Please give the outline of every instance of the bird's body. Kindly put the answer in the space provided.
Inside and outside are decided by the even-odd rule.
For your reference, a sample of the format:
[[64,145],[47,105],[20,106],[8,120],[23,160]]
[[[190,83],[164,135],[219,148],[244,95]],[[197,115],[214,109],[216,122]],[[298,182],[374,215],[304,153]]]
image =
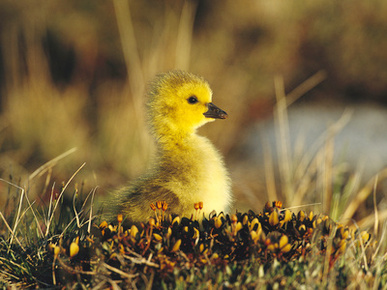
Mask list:
[[121,213],[126,217],[128,222],[145,222],[154,214],[149,204],[164,201],[168,204],[168,208],[171,212],[188,217],[194,213],[194,203],[203,202],[203,213],[209,213],[214,210],[218,212],[227,210],[231,201],[230,179],[221,156],[208,139],[196,134],[196,129],[207,122],[212,121],[216,118],[224,118],[228,115],[211,103],[212,93],[206,81],[198,76],[180,71],[174,71],[161,75],[159,75],[151,85],[149,90],[148,115],[150,127],[157,144],[157,154],[150,170],[137,180],[127,187],[116,193],[110,203],[114,206],[107,206],[111,216]]

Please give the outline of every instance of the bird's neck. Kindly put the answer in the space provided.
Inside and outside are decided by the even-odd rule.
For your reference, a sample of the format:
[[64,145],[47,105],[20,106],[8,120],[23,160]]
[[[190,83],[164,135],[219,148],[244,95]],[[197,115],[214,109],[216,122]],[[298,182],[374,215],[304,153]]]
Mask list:
[[189,151],[194,148],[197,141],[200,137],[194,132],[188,132],[174,132],[174,134],[170,134],[162,136],[157,141],[157,143],[160,153],[168,155],[173,155],[179,152]]

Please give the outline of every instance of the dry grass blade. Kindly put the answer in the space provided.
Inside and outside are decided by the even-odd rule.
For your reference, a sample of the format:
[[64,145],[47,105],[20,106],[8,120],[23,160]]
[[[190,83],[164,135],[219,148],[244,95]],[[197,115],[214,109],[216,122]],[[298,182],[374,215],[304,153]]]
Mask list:
[[[332,138],[340,132],[348,123],[350,121],[354,111],[350,109],[346,109],[338,120],[326,129],[309,147],[309,151],[312,152],[318,151],[328,139],[328,138]],[[295,173],[298,178],[302,179],[304,173],[308,171],[307,168],[312,162],[312,160],[316,157],[311,153],[307,154],[304,154],[299,164],[295,170]],[[323,150],[323,148],[319,150]]]
[[75,221],[76,217],[73,217],[68,223],[67,225],[62,231],[60,235],[60,237],[63,237],[66,232],[70,226],[71,226],[74,221]]
[[120,270],[105,263],[103,263],[103,266],[107,268],[107,269],[116,273],[122,276],[123,277],[131,279],[136,277],[140,274],[129,274]]
[[344,213],[342,218],[343,222],[351,220],[353,216],[357,210],[359,208],[372,192],[373,190],[376,178],[380,180],[384,180],[387,176],[387,168],[383,170],[378,174],[370,179],[367,183],[358,193],[351,201]]
[[[125,0],[113,0],[115,14],[121,42],[122,52],[124,56],[127,73],[127,82],[122,95],[126,98],[129,94],[131,97],[132,106],[128,106],[126,110],[129,110],[130,114],[135,116],[130,120],[135,124],[134,129],[134,136],[137,140],[141,149],[138,151],[138,155],[142,161],[147,159],[148,154],[147,149],[150,143],[148,135],[144,125],[143,102],[144,91],[146,86],[145,82],[144,71],[140,56],[132,20],[129,1]],[[128,114],[128,112],[124,112],[124,114]]]
[[92,190],[92,196],[90,210],[88,222],[88,233],[92,232],[91,231],[92,221],[93,208],[94,204],[94,200],[95,194],[98,188],[99,187],[97,187]]
[[282,77],[277,76],[274,81],[275,85],[275,93],[277,101],[276,105],[275,114],[276,129],[277,151],[280,166],[279,167],[281,181],[282,187],[282,192],[284,192],[287,201],[290,201],[294,195],[293,186],[291,182],[291,165],[289,149],[290,140],[289,131],[289,126],[287,110],[287,105],[284,85],[284,81]]
[[191,51],[192,33],[197,3],[196,1],[185,1],[181,14],[178,31],[176,49],[176,67],[180,69],[186,70],[189,68],[190,52]]
[[[11,246],[14,238],[17,239],[15,234],[16,232],[17,227],[19,223],[21,210],[22,208],[22,204],[25,192],[25,190],[21,187],[17,185],[0,178],[0,181],[2,181],[20,190],[21,192],[19,204],[17,213],[14,224],[13,230],[10,229],[9,225],[2,214],[1,215],[4,221],[11,233],[11,239],[9,245],[10,248]],[[18,240],[18,244],[21,245],[19,241]]]
[[[373,226],[375,226],[375,214],[373,213],[371,214],[357,222],[358,226],[362,228],[369,228]],[[378,220],[379,222],[387,220],[387,209],[384,210],[379,212],[378,213]]]
[[[374,261],[378,255],[381,249],[383,244],[384,249],[383,249],[385,253],[384,258],[385,259],[387,258],[387,254],[386,250],[387,246],[387,241],[385,241],[387,237],[387,220],[384,224],[383,228],[382,233],[378,242],[378,245],[375,251],[372,256],[372,261]],[[385,212],[386,216],[385,216],[387,219],[387,209]]]
[[271,155],[272,157],[272,152],[269,143],[266,138],[265,139],[263,135],[261,132],[261,137],[264,155],[264,167],[265,179],[267,191],[267,196],[268,200],[279,200],[278,197],[276,187],[275,175],[273,161]]
[[128,1],[124,0],[114,0],[113,2],[121,41],[122,49],[124,56],[128,77],[128,81],[130,85],[132,95],[135,108],[136,118],[139,120],[143,120],[141,113],[142,109],[142,105],[139,96],[142,96],[144,84],[144,77],[136,39],[135,37],[133,25]]
[[49,205],[47,216],[48,221],[49,220],[51,216],[52,209],[54,196],[55,192],[54,194],[55,183],[55,181],[52,186],[51,191]]
[[379,216],[379,214],[377,206],[376,196],[376,192],[378,181],[378,175],[376,175],[374,184],[373,193],[374,212],[375,217],[374,230],[374,235],[377,236],[378,234]]
[[42,175],[48,170],[57,164],[57,162],[71,154],[78,150],[77,149],[76,147],[73,148],[63,153],[44,164],[34,171],[29,177],[29,181],[33,180],[36,177],[38,177]]
[[328,131],[328,135],[323,150],[324,154],[322,170],[321,175],[322,173],[323,182],[322,186],[323,188],[322,192],[325,198],[323,201],[323,211],[328,212],[331,207],[332,199],[333,170],[334,143],[334,137],[336,133],[334,129],[330,128]]
[[63,268],[63,269],[69,273],[74,274],[94,275],[95,275],[98,273],[94,271],[87,271],[76,269],[75,269],[71,267],[66,264],[65,263],[59,256],[57,259]]
[[127,255],[123,255],[123,257],[127,259],[136,264],[142,264],[153,267],[157,268],[161,267],[159,265],[153,262],[151,262],[149,258],[147,259],[141,256],[138,258],[132,257]]
[[[324,175],[330,173],[324,172],[325,167],[321,168],[320,163],[332,167],[332,164],[328,165],[326,161],[327,159],[327,153],[332,155],[332,152],[328,153],[326,149],[333,150],[332,146],[321,146],[325,143],[332,143],[334,136],[346,126],[351,118],[353,111],[351,110],[345,110],[339,120],[327,128],[327,130],[321,134],[313,144],[309,148],[310,152],[304,154],[298,163],[295,169],[295,179],[300,181],[292,201],[292,204],[301,204],[304,199],[305,195],[310,187],[311,178],[315,173],[322,178],[322,186],[326,188],[332,185],[326,182],[328,181]],[[329,210],[328,201],[324,201],[325,212]],[[322,191],[322,196],[321,200],[330,199],[330,197],[324,196]],[[313,154],[315,151],[318,153]],[[328,170],[332,171],[332,168]]]
[[[87,164],[85,163],[83,163],[77,171],[72,175],[63,188],[57,200],[58,201],[60,200],[68,186],[81,169]],[[47,226],[45,235],[46,237],[49,233],[50,226],[54,217],[55,212],[59,203],[60,202],[56,202],[51,215],[48,222],[46,226]]]
[[312,206],[321,205],[321,203],[312,203],[310,204],[304,204],[296,206],[287,207],[282,210],[283,212],[283,210],[287,210],[301,208],[308,207]]
[[77,197],[77,193],[73,195],[73,203],[72,201],[73,209],[74,213],[78,228],[80,228],[80,223],[79,214],[76,208],[76,202],[75,202]]
[[[364,265],[365,270],[368,271],[368,265],[366,251],[366,247],[364,243],[363,238],[361,236],[361,232],[359,228],[358,229],[358,237],[359,235],[358,241],[359,241],[362,252],[360,257],[363,259]],[[369,242],[367,245],[368,248],[369,244]]]
[[[4,223],[11,234],[13,238],[15,238],[16,241],[23,251],[25,251],[25,249],[20,242],[9,225],[1,211],[0,210],[0,215],[2,219],[4,222]],[[11,246],[11,243],[8,245]]]
[[[288,94],[285,94],[284,82],[283,78],[278,76],[274,79],[275,93],[277,101],[274,113],[275,113],[276,130],[277,152],[280,166],[279,166],[282,190],[285,193],[286,201],[291,202],[298,196],[299,203],[301,202],[303,193],[296,195],[295,192],[301,190],[304,194],[308,184],[301,184],[302,186],[297,189],[293,178],[294,174],[292,173],[294,164],[292,163],[290,155],[290,145],[289,126],[287,110],[288,106],[294,102],[304,94],[322,82],[326,78],[326,74],[324,71],[320,71],[305,81]],[[273,177],[270,169],[271,165],[265,159],[265,164],[266,182],[271,191],[275,193],[275,187],[273,187]],[[302,173],[305,177],[308,173],[305,169]],[[311,163],[307,162],[304,166]],[[333,128],[331,132],[335,132]],[[300,180],[305,181],[305,179],[301,179]]]
[[327,76],[326,72],[322,70],[320,70],[301,84],[288,94],[287,95],[287,105],[289,106],[306,93],[314,88],[319,84],[325,80]]

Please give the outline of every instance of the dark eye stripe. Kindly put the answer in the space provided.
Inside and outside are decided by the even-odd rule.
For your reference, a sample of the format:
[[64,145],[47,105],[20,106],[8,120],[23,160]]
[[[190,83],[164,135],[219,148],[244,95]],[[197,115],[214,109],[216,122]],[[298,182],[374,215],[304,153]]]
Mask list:
[[193,104],[197,103],[198,101],[197,97],[195,96],[191,96],[187,99],[188,101],[188,103]]

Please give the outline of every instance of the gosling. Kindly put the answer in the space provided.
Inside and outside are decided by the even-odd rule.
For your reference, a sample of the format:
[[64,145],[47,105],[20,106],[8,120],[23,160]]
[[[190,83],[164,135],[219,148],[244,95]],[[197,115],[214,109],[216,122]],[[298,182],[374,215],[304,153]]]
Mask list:
[[201,213],[208,214],[214,210],[218,213],[222,211],[227,211],[232,200],[230,179],[222,157],[212,144],[207,138],[197,135],[196,130],[205,123],[227,118],[227,113],[216,106],[212,102],[212,92],[207,82],[203,78],[184,71],[171,71],[164,74],[159,74],[149,86],[147,107],[149,126],[157,145],[157,152],[150,170],[127,187],[115,193],[114,198],[107,207],[108,215],[113,218],[122,213],[127,224],[145,222],[155,215],[150,206],[158,201],[165,201],[168,205],[168,211],[190,218],[195,212],[194,205],[200,202],[203,206]]

